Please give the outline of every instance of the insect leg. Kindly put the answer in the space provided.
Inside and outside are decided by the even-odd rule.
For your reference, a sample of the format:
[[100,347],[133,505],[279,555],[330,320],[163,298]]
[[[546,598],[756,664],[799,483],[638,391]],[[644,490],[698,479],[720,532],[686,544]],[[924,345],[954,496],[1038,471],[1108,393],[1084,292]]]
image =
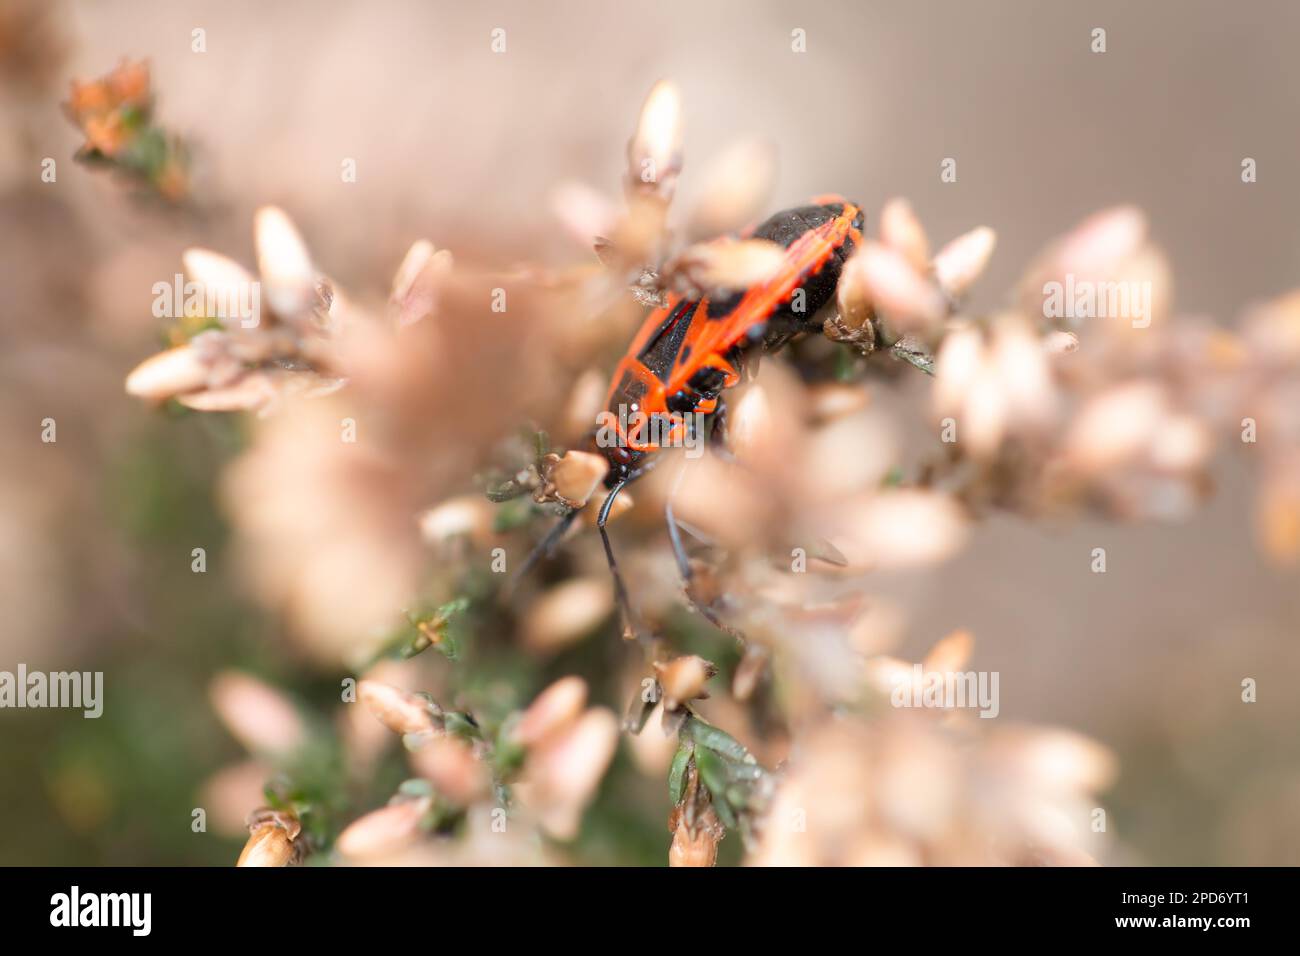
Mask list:
[[673,503],[685,470],[682,466],[678,471],[674,484],[667,498],[665,506],[665,514],[670,540],[681,577],[689,595],[689,584],[693,573],[681,539],[680,530],[675,518]]
[[531,551],[512,578],[508,590],[512,591],[518,583],[539,561],[550,557],[556,546],[565,533],[572,524],[579,512],[574,508],[561,517],[546,535]]
[[710,454],[715,456],[721,461],[731,465],[744,465],[736,457],[727,445],[728,429],[728,409],[725,399],[720,396],[715,410],[710,416],[710,429],[708,437],[708,445]]
[[606,524],[613,502],[626,483],[625,479],[612,486],[603,503],[597,516],[597,526],[601,536],[609,568],[614,581],[616,597],[620,608],[626,637],[642,638],[642,632],[638,624],[638,619],[632,608],[628,592],[618,567],[607,531]]
[[724,397],[719,396],[716,408],[712,415],[712,420],[708,439],[710,444],[714,449],[725,448],[727,440],[727,405]]
[[697,600],[691,586],[694,573],[682,542],[673,507],[673,502],[685,470],[683,467],[678,473],[665,505],[665,514],[669,535],[675,558],[682,580],[684,593],[691,606],[707,620],[720,630],[745,645],[746,639],[743,633],[725,622],[710,608]]

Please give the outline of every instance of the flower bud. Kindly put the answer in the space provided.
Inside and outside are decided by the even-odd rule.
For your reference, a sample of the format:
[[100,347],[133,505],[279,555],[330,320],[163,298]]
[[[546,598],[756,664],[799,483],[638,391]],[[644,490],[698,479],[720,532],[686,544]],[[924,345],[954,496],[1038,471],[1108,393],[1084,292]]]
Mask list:
[[436,729],[426,700],[416,695],[407,693],[393,686],[370,680],[361,680],[358,685],[358,698],[377,719],[395,733],[410,734],[431,733]]
[[738,230],[758,218],[770,194],[776,173],[776,152],[771,143],[750,140],[735,144],[723,152],[706,170],[702,178],[701,199],[692,211],[687,231],[692,238],[719,236]]
[[605,196],[584,182],[570,180],[561,183],[552,190],[550,197],[551,209],[567,233],[583,245],[591,243],[596,237],[608,236],[613,230],[616,220],[615,209]]
[[236,863],[236,867],[285,867],[292,861],[295,852],[292,841],[284,829],[273,823],[268,823],[259,826],[252,831]]
[[665,663],[656,663],[654,666],[665,697],[665,708],[670,711],[678,708],[681,704],[702,696],[706,682],[716,671],[716,667],[711,663],[695,655],[679,657]]
[[577,833],[583,811],[592,798],[617,747],[619,722],[613,713],[603,708],[593,708],[585,713],[568,729],[542,746],[531,751],[525,767],[527,803],[539,816],[543,828],[555,838],[563,840],[572,839]]
[[379,856],[404,848],[414,841],[420,833],[420,823],[432,804],[431,797],[397,802],[363,815],[345,828],[336,841],[335,847],[342,855],[354,859]]
[[681,163],[682,115],[680,94],[673,83],[660,80],[651,90],[641,110],[636,131],[628,145],[629,181],[633,188],[656,194],[666,199],[670,198]]
[[196,348],[190,345],[183,345],[154,355],[140,363],[127,377],[125,386],[128,394],[146,399],[161,400],[202,387],[208,380],[209,366]]
[[434,245],[426,240],[418,240],[408,251],[394,277],[389,304],[395,308],[398,327],[403,327],[418,321],[436,310],[440,290],[453,266],[452,254],[447,250],[435,250]]
[[178,395],[176,400],[183,406],[198,411],[226,412],[235,411],[251,411],[265,407],[277,398],[277,389],[271,377],[266,373],[255,371],[245,374],[229,385]]
[[268,303],[277,314],[283,317],[293,317],[308,310],[316,298],[315,275],[305,243],[293,222],[283,210],[272,206],[264,206],[256,211],[254,223],[255,242],[259,270]]
[[529,608],[523,626],[523,638],[525,646],[538,651],[551,651],[567,646],[592,631],[613,609],[613,596],[608,577],[575,578],[550,588]]
[[1167,414],[1167,398],[1163,387],[1155,382],[1139,380],[1113,387],[1089,399],[1075,418],[1066,439],[1066,451],[1074,466],[1084,472],[1095,473],[1119,467],[1148,449],[1155,431]]
[[301,833],[301,823],[293,813],[264,807],[250,814],[248,826],[250,835],[237,862],[236,867],[282,867],[300,862],[306,845],[297,839]]
[[935,277],[942,289],[950,296],[954,297],[965,293],[984,271],[996,246],[996,233],[989,227],[979,227],[949,242],[935,256],[933,265]]
[[215,317],[234,324],[239,320],[250,317],[243,316],[234,311],[246,298],[256,280],[242,265],[223,255],[203,248],[188,248],[181,254],[186,275],[205,289],[205,301],[213,304],[216,310]]
[[957,630],[938,641],[925,657],[922,663],[925,671],[953,672],[962,670],[973,652],[974,639],[970,632],[963,630]]
[[430,781],[438,792],[459,806],[468,806],[489,793],[492,782],[490,773],[471,745],[458,738],[447,736],[430,740],[413,752],[410,761],[420,775]]
[[466,495],[449,499],[421,513],[418,517],[419,527],[422,539],[427,543],[436,547],[442,547],[455,539],[466,537],[480,543],[484,542],[491,531],[492,515],[491,505],[480,495]]
[[875,307],[885,313],[895,331],[899,333],[928,332],[942,320],[948,308],[942,294],[927,278],[917,271],[901,253],[875,242],[866,242],[854,258],[860,260],[857,268],[862,270],[862,279]]
[[908,202],[900,197],[887,202],[881,212],[880,232],[882,241],[889,247],[902,254],[915,269],[922,272],[929,267],[929,242],[924,230]]
[[548,477],[561,501],[571,508],[581,508],[585,505],[605,477],[608,470],[608,462],[603,456],[581,451],[569,450],[551,466]]
[[785,260],[786,251],[777,243],[762,239],[719,239],[690,246],[665,267],[664,273],[680,290],[710,292],[718,290],[743,290],[764,282],[780,270]]
[[1078,336],[1074,333],[1061,330],[1052,330],[1043,337],[1042,346],[1045,353],[1050,356],[1058,356],[1068,354],[1077,350],[1080,344]]
[[872,306],[871,292],[866,279],[866,274],[858,258],[854,255],[844,267],[837,288],[837,305],[840,324],[850,331],[867,330],[874,314]]
[[531,746],[553,735],[573,723],[581,713],[587,698],[587,685],[581,677],[568,676],[553,683],[534,699],[513,729],[510,739],[522,746]]
[[251,676],[233,671],[218,674],[210,686],[210,696],[214,709],[231,734],[253,753],[286,754],[298,749],[306,740],[306,729],[296,707],[284,694]]

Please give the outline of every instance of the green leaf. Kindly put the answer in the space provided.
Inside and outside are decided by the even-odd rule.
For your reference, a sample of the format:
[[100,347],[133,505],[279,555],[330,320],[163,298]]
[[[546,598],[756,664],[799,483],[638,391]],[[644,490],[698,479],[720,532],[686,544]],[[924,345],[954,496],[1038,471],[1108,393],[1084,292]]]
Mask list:
[[493,751],[493,763],[498,777],[503,778],[510,776],[522,767],[526,756],[526,749],[514,743],[499,737],[496,746]]
[[669,772],[668,780],[670,795],[674,806],[679,805],[683,797],[686,772],[693,750],[684,741],[676,751]]
[[402,659],[409,659],[418,655],[431,646],[432,642],[425,634],[417,633],[416,637],[400,649],[399,654]]
[[641,733],[654,710],[657,702],[653,700],[647,701],[640,688],[638,687],[636,694],[630,703],[624,719],[624,728],[632,734],[636,735]]
[[749,752],[737,741],[724,731],[693,716],[687,720],[684,728],[694,741],[702,747],[712,750],[733,761],[743,761]]
[[707,750],[697,750],[695,754],[696,765],[700,773],[701,779],[711,795],[714,808],[720,820],[729,828],[736,828],[736,817],[726,798],[727,784],[726,772],[721,759],[715,754]]
[[422,778],[412,778],[404,781],[398,787],[398,793],[405,796],[419,797],[434,796],[434,790],[431,782]]
[[493,517],[493,530],[497,533],[505,533],[528,525],[532,520],[535,513],[531,500],[518,499],[516,495],[516,500],[500,499],[507,503],[497,510]]
[[761,780],[766,772],[759,764],[739,763],[732,762],[727,764],[727,771],[732,780],[744,783],[752,783]]
[[484,494],[491,501],[497,503],[504,503],[518,498],[525,493],[528,489],[514,480],[510,479],[487,489]]
[[834,378],[840,382],[851,382],[855,376],[856,357],[848,348],[836,350],[834,361],[835,365]]
[[444,714],[444,727],[447,733],[469,740],[476,740],[481,739],[481,734],[477,725],[468,714],[460,712],[448,712]]
[[403,659],[414,657],[431,646],[436,646],[441,654],[454,662],[459,656],[460,642],[455,632],[459,623],[457,619],[468,609],[470,602],[467,597],[458,597],[431,610],[407,614],[407,620],[415,632],[413,636],[404,629],[396,638],[399,656]]

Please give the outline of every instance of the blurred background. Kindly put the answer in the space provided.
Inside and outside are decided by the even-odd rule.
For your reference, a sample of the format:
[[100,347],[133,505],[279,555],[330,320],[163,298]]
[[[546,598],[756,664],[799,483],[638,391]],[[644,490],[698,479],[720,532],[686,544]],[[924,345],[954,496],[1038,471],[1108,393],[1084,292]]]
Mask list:
[[[225,556],[230,527],[218,476],[249,440],[243,420],[154,410],[123,394],[123,376],[161,342],[151,286],[180,270],[181,250],[198,244],[251,263],[253,210],[274,202],[295,219],[320,266],[362,303],[382,303],[402,254],[415,238],[452,246],[458,262],[580,262],[588,252],[558,228],[547,197],[558,182],[579,178],[615,196],[636,111],[655,79],[675,79],[685,100],[684,202],[699,194],[702,160],[751,135],[777,145],[779,168],[772,209],[830,190],[859,199],[873,219],[886,198],[906,195],[937,242],[984,223],[997,229],[1000,245],[973,304],[996,307],[1038,249],[1094,210],[1126,201],[1142,207],[1173,265],[1176,312],[1228,323],[1251,303],[1300,285],[1300,141],[1293,126],[1300,100],[1299,7],[1284,0],[1233,5],[1175,0],[1134,4],[762,2],[662,3],[230,2],[219,5],[184,0],[26,3],[0,2],[0,260],[4,281],[0,323],[0,429],[6,450],[0,476],[0,668],[104,670],[107,702],[99,721],[58,710],[0,712],[0,864],[229,864],[243,838],[191,832],[190,816],[213,776],[243,752],[213,714],[207,691],[215,673],[237,666],[322,706],[336,701],[340,675],[285,637],[283,619],[254,600]],[[1175,864],[1300,864],[1300,657],[1297,573],[1265,564],[1251,537],[1247,468],[1230,457],[1215,467],[1216,493],[1192,520],[1173,525],[1035,524],[1009,516],[983,521],[966,551],[934,572],[874,582],[909,612],[908,660],[956,626],[976,635],[978,668],[1001,672],[1002,716],[1079,729],[1117,752],[1122,774],[1105,799],[1121,862]],[[82,138],[60,112],[72,79],[102,76],[124,57],[149,59],[157,98],[155,120],[191,143],[197,209],[134,201],[112,176],[72,162]],[[610,841],[625,843],[622,859],[662,860],[664,806],[628,820],[603,796],[585,859],[605,862]],[[191,548],[207,547],[208,573],[191,573]],[[1090,573],[1092,548],[1107,548],[1108,574]],[[1259,681],[1258,703],[1239,702],[1244,677]],[[957,159],[957,182],[940,182],[940,162]],[[1244,157],[1258,161],[1258,182],[1240,181]],[[40,442],[45,417],[57,420],[57,443]],[[1094,27],[1106,29],[1106,53],[1090,52]],[[791,53],[793,29],[806,30],[807,53]],[[57,182],[41,181],[43,158],[57,160]],[[506,52],[491,51],[491,30],[505,28]],[[342,160],[355,159],[356,182],[340,181]],[[205,52],[192,50],[193,30],[205,30]]]

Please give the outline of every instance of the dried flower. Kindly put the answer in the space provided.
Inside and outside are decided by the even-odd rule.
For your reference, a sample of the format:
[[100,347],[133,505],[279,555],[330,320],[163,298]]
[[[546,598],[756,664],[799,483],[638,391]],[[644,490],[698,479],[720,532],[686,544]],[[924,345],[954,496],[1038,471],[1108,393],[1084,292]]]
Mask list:
[[82,132],[85,142],[77,158],[85,162],[103,163],[148,186],[167,200],[178,201],[188,192],[188,152],[182,141],[152,123],[153,98],[148,64],[142,61],[133,63],[124,59],[119,66],[102,78],[86,82],[73,80],[68,100],[63,105],[65,114]]
[[725,832],[713,810],[709,808],[695,823],[694,828],[686,823],[684,814],[674,813],[673,837],[668,856],[670,867],[713,867],[716,861],[718,845]]
[[263,808],[249,815],[250,835],[236,863],[236,867],[283,867],[300,863],[306,851],[306,841],[300,838],[302,828],[298,818],[291,813]]
[[704,691],[704,684],[716,673],[717,669],[715,665],[695,655],[689,655],[676,658],[664,663],[656,663],[655,668],[660,685],[663,689],[665,708],[670,711],[678,709],[681,705],[695,699],[708,696]]
[[544,483],[535,496],[540,500],[554,499],[573,509],[584,507],[605,477],[609,464],[602,456],[586,452],[571,450],[561,456],[549,456],[544,475]]
[[[331,286],[316,278],[299,233],[282,210],[266,206],[256,213],[255,233],[261,277],[260,282],[236,262],[210,250],[193,248],[183,253],[184,266],[200,292],[197,314],[189,312],[190,298],[186,298],[186,313],[172,316],[178,333],[191,335],[188,343],[145,360],[127,377],[126,388],[129,394],[155,400],[177,397],[184,405],[202,411],[264,410],[288,396],[321,397],[338,389],[343,382],[333,374],[331,317],[345,312]],[[187,327],[202,328],[205,319],[217,320],[222,328],[186,333]],[[260,290],[264,290],[273,314],[262,312]]]

